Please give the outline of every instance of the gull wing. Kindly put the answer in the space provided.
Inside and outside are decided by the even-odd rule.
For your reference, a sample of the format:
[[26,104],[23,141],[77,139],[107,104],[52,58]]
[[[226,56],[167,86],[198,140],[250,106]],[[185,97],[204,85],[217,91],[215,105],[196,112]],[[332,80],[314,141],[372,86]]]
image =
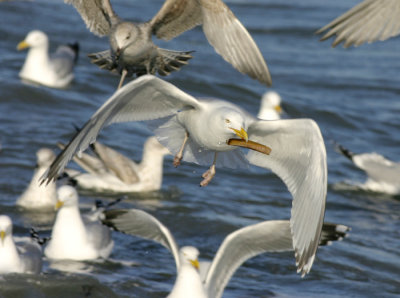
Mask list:
[[116,92],[102,105],[86,123],[80,131],[76,133],[64,150],[59,154],[46,173],[42,176],[42,183],[56,179],[68,162],[74,155],[75,153],[84,151],[90,144],[95,142],[97,136],[102,128],[113,123],[135,121],[153,120],[173,115],[184,109],[199,108],[199,102],[193,97],[182,91],[173,85],[154,76],[150,75],[145,75],[127,84]]
[[331,22],[317,31],[316,33],[319,34],[327,30],[329,30],[321,39],[321,41],[325,40],[336,34],[336,38],[332,45],[334,47],[344,41],[344,47],[348,47],[352,45],[358,46],[366,42],[370,43],[378,40],[383,41],[400,33],[400,1],[396,0],[365,0]]
[[327,187],[327,166],[325,145],[318,126],[312,119],[294,119],[292,120],[262,121],[253,122],[248,129],[248,139],[269,146],[272,150],[269,156],[255,151],[249,150],[246,157],[251,164],[271,170],[283,180],[293,196],[291,215],[291,229],[293,237],[293,243],[298,270],[303,276],[311,270],[320,237],[325,210]]
[[133,161],[113,149],[98,142],[95,142],[93,145],[95,153],[98,155],[107,168],[111,171],[122,181],[127,184],[132,184],[136,183],[140,180],[137,174],[138,165]]
[[109,0],[64,0],[65,3],[73,5],[81,16],[85,23],[88,29],[93,33],[99,36],[109,35],[111,30],[112,26],[120,21],[118,17],[112,8]]
[[178,270],[180,266],[179,257],[179,248],[174,238],[167,227],[166,227],[153,216],[144,211],[136,209],[116,209],[104,211],[105,219],[103,219],[103,223],[121,232],[134,236],[154,241],[159,243],[168,249],[173,255]]
[[236,69],[240,72],[246,74],[255,79],[268,86],[272,84],[271,76],[265,61],[259,49],[250,34],[225,3],[220,0],[167,0],[157,15],[152,19],[151,24],[153,33],[159,38],[168,40],[202,23],[204,32],[209,43],[214,47],[215,51],[219,54]]
[[[292,238],[290,228],[290,222],[287,220],[270,220],[242,228],[228,235],[219,248],[209,268],[204,281],[207,292],[209,297],[220,298],[231,277],[240,266],[247,260],[257,255],[264,253],[289,251],[293,250]],[[319,244],[320,246],[329,244],[333,241],[342,240],[347,234],[350,228],[346,226],[330,223],[323,223],[321,240]]]
[[169,40],[198,25],[202,24],[202,10],[197,0],[166,0],[159,11],[150,22],[153,34],[155,34],[159,39]]

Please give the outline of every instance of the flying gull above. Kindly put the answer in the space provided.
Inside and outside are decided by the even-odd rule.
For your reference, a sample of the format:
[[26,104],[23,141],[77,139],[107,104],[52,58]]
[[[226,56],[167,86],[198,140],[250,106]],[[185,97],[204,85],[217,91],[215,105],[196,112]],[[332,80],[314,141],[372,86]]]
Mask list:
[[321,42],[335,35],[337,36],[332,45],[334,47],[344,41],[344,47],[348,47],[352,45],[356,46],[377,41],[383,41],[400,34],[400,2],[397,0],[365,0],[363,1],[316,32],[318,34],[328,31],[321,39]]
[[[293,196],[293,203],[291,220],[296,259],[303,273],[309,272],[313,262],[317,248],[324,216],[327,187],[327,167],[325,145],[318,126],[312,119],[301,119],[268,121],[258,120],[241,108],[227,101],[215,99],[197,99],[182,91],[173,85],[152,75],[145,75],[129,83],[120,89],[99,108],[59,155],[42,178],[42,183],[49,182],[58,176],[75,153],[84,151],[96,138],[102,128],[107,125],[118,122],[156,120],[149,126],[153,129],[158,140],[175,156],[173,165],[178,166],[181,160],[211,166],[203,175],[201,186],[207,185],[215,175],[217,166],[232,168],[247,168],[250,164],[271,170],[283,180]],[[248,148],[246,156],[240,147]]]
[[63,185],[57,190],[58,198],[55,208],[59,209],[53,227],[51,237],[44,251],[45,256],[52,260],[66,259],[71,260],[91,260],[99,258],[107,258],[111,253],[114,243],[111,237],[111,233],[110,229],[101,224],[98,218],[82,217],[79,208],[79,200],[77,192],[74,187],[67,185]]
[[11,273],[27,273],[38,274],[41,272],[42,264],[42,251],[41,247],[37,241],[31,237],[13,237],[12,231],[13,227],[11,218],[6,215],[0,215],[0,274]]
[[57,48],[56,52],[49,56],[48,50],[49,46],[48,36],[43,32],[38,30],[34,30],[29,32],[25,39],[18,44],[17,49],[21,50],[29,48],[27,56],[19,75],[22,79],[28,81],[54,88],[63,88],[69,85],[74,78],[74,74],[73,72],[78,56],[79,47],[77,43],[69,45],[62,45]]
[[[81,172],[71,169],[65,169],[66,173],[77,182],[78,187],[99,192],[126,193],[145,192],[155,191],[161,189],[163,174],[163,164],[164,156],[170,154],[168,149],[161,145],[155,137],[149,137],[144,143],[142,161],[137,163],[122,154],[107,146],[98,142],[95,143],[91,146],[95,154],[91,155],[84,153],[80,156],[74,155],[74,161],[87,172]],[[60,147],[64,149],[65,145]]]
[[208,41],[214,47],[215,51],[219,54],[237,70],[267,85],[271,85],[271,77],[265,61],[258,47],[246,29],[227,6],[220,0],[166,0],[159,12],[149,21],[144,23],[135,23],[122,20],[114,11],[109,0],[65,0],[65,2],[74,6],[80,14],[90,31],[99,36],[109,36],[111,49],[90,55],[92,62],[105,69],[122,74],[118,89],[122,86],[125,77],[134,74],[140,75],[145,74],[153,74],[157,72],[161,75],[167,75],[172,71],[179,70],[181,66],[186,65],[191,57],[190,52],[178,52],[159,48],[152,42],[152,35],[164,40],[169,40],[196,26],[201,25]]
[[[104,223],[123,233],[158,242],[169,250],[174,257],[177,269],[177,276],[175,284],[169,296],[170,298],[193,297],[221,297],[225,287],[234,273],[245,261],[262,253],[275,252],[293,251],[293,246],[289,220],[274,220],[266,221],[239,229],[228,235],[220,246],[210,266],[204,270],[198,260],[199,251],[195,247],[185,246],[180,249],[168,228],[150,214],[138,209],[114,209],[105,212]],[[319,245],[325,245],[345,237],[349,228],[343,225],[329,224],[323,224],[322,233]]]
[[357,186],[363,189],[376,192],[381,192],[395,195],[400,193],[400,163],[389,160],[376,152],[356,154],[339,144],[336,144],[336,149],[342,154],[352,161],[354,165],[365,172],[368,177],[366,182]]

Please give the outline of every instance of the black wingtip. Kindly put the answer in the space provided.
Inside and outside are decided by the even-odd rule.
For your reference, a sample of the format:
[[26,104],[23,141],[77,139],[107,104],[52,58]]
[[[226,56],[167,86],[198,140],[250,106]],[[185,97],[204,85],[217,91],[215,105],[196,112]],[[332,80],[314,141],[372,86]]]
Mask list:
[[355,154],[348,149],[343,146],[340,144],[334,141],[333,140],[334,146],[336,151],[340,153],[352,161]]
[[76,63],[78,60],[80,47],[78,42],[74,42],[76,43],[68,44],[68,46],[74,51],[75,55],[75,59],[74,62]]
[[115,226],[114,221],[117,218],[127,213],[127,210],[125,209],[112,209],[110,210],[106,210],[103,212],[104,216],[103,220],[102,218],[102,223],[107,226],[117,231],[119,231],[117,227]]

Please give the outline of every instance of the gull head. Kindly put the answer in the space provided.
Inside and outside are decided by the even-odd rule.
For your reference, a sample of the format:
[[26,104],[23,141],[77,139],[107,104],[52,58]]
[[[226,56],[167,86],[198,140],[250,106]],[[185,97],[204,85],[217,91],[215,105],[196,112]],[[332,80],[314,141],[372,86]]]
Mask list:
[[280,114],[282,114],[281,102],[281,98],[279,94],[277,92],[273,91],[269,91],[265,93],[264,94],[261,100],[261,104],[260,109],[258,114],[258,118],[265,120],[276,120],[280,119]]
[[187,265],[191,266],[197,270],[198,272],[199,268],[199,263],[198,259],[199,253],[198,249],[192,246],[185,246],[180,249],[179,254],[180,261],[182,265]]
[[36,152],[37,162],[37,166],[40,167],[49,167],[56,157],[54,153],[51,149],[45,148],[41,148]]
[[48,39],[47,35],[43,32],[38,30],[34,30],[30,32],[29,32],[25,39],[18,44],[17,47],[18,50],[22,50],[31,47],[47,47],[48,45]]
[[5,215],[0,215],[0,237],[1,243],[3,246],[5,237],[9,235],[12,235],[12,222],[9,216]]
[[115,45],[116,49],[113,49],[116,51],[116,55],[119,56],[121,52],[122,51],[135,41],[138,37],[139,33],[137,26],[135,24],[128,22],[123,22],[118,25],[115,30],[114,36],[115,40]]
[[248,141],[248,137],[246,129],[247,128],[245,118],[243,114],[238,111],[229,109],[223,109],[220,113],[216,114],[215,126],[215,132],[219,134],[223,137],[225,142],[232,138],[236,138],[238,137],[243,140]]
[[71,186],[67,185],[62,185],[57,191],[57,198],[58,198],[55,206],[55,210],[57,210],[61,208],[62,207],[74,207],[78,206],[78,202],[79,200],[77,192],[75,188]]

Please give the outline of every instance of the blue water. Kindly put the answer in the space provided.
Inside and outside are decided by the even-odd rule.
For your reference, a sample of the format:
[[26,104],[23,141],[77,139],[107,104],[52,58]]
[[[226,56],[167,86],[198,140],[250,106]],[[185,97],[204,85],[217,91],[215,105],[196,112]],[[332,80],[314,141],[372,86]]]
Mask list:
[[[323,1],[233,0],[226,2],[251,33],[267,61],[273,80],[273,89],[281,94],[288,117],[313,117],[320,126],[327,146],[329,179],[326,220],[347,225],[352,228],[350,236],[341,242],[319,250],[311,273],[303,279],[296,273],[293,253],[262,255],[248,261],[237,271],[225,291],[224,297],[268,297],[272,296],[295,297],[394,297],[400,295],[400,197],[363,191],[345,185],[364,181],[366,176],[346,159],[334,151],[331,141],[336,140],[355,152],[377,152],[395,161],[400,161],[400,78],[400,38],[349,49],[329,47],[331,41],[320,43],[314,31],[359,2],[355,0]],[[56,141],[68,142],[74,131],[74,125],[82,125],[91,115],[115,90],[120,79],[90,64],[87,54],[108,48],[108,41],[90,33],[73,7],[54,0],[0,2],[0,144],[0,212],[12,216],[16,235],[25,235],[32,224],[46,235],[51,227],[54,214],[37,214],[16,208],[14,203],[31,178],[35,163],[35,152],[42,147],[56,148]],[[185,163],[176,170],[172,165],[172,158],[168,157],[163,165],[165,173],[162,190],[151,194],[130,196],[120,207],[141,208],[151,213],[170,228],[180,245],[193,245],[199,248],[202,260],[210,260],[225,236],[238,228],[265,220],[290,218],[291,197],[283,183],[271,173],[258,169],[232,171],[219,169],[215,178],[208,187],[200,189],[198,184],[205,167]],[[171,289],[175,279],[175,265],[171,254],[162,246],[114,232],[115,246],[110,261],[82,263],[81,273],[59,271],[45,262],[43,275],[35,276],[0,276],[0,297],[164,297]],[[166,79],[192,95],[220,97],[236,103],[253,113],[257,113],[260,97],[267,88],[240,74],[218,56],[207,42],[200,28],[196,28],[169,42],[156,41],[161,46],[174,49],[196,51],[189,65]],[[78,41],[82,47],[74,83],[64,91],[23,84],[17,76],[26,54],[16,51],[16,46],[32,28],[43,30],[50,36],[52,48],[61,43]],[[101,132],[98,139],[136,160],[140,159],[143,141],[151,133],[141,123],[114,124]],[[114,9],[121,17],[136,21],[145,21],[151,18],[161,6],[164,1],[114,0]],[[81,193],[81,200],[85,207],[98,198],[111,199],[97,194]]]

